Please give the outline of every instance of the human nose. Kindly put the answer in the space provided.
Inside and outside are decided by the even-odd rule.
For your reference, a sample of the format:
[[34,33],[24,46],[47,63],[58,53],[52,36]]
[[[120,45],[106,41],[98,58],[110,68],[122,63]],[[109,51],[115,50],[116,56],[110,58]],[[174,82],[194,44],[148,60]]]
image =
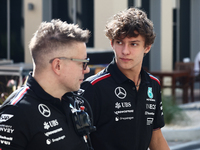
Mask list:
[[126,55],[130,54],[130,50],[129,49],[128,44],[124,44],[122,51],[122,54]]
[[86,74],[90,72],[90,69],[88,65],[84,71],[83,69],[83,73]]

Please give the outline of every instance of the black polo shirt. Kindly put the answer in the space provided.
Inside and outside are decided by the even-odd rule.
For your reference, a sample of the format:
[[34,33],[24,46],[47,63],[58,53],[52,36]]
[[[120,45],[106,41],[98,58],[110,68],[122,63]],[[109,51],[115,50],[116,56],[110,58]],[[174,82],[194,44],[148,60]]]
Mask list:
[[147,150],[148,146],[149,146],[153,130],[163,127],[164,123],[162,107],[160,83],[158,79],[141,69],[141,82],[138,92],[136,89],[134,82],[126,77],[118,68],[114,60],[109,66],[97,74],[89,78],[84,81],[79,92],[88,100],[92,108],[94,116],[94,124],[98,131],[91,133],[91,137],[93,146],[95,150]]
[[69,101],[68,97],[70,97],[72,93],[68,93],[63,96],[63,100],[58,99],[53,97],[44,91],[30,74],[27,84],[23,87],[13,93],[6,101],[0,110],[0,149],[3,150],[86,150],[87,148],[86,144],[83,138],[75,133],[71,118],[71,111],[69,107]]

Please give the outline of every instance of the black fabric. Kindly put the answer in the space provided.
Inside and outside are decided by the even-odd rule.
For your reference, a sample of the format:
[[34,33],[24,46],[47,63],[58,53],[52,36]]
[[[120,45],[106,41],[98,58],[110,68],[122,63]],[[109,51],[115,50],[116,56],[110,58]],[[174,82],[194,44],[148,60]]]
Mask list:
[[[71,118],[71,111],[69,107],[70,103],[69,97],[71,97],[72,93],[68,93],[64,95],[62,101],[59,99],[53,97],[44,91],[30,74],[26,85],[13,93],[6,101],[6,105],[2,105],[0,112],[0,148],[3,150],[86,150],[87,146],[83,138],[75,133]],[[46,112],[43,110],[47,110]]]
[[91,133],[91,137],[93,146],[95,150],[147,150],[150,142],[153,130],[164,126],[164,121],[163,117],[161,97],[159,81],[154,77],[143,70],[141,70],[141,83],[138,91],[136,90],[135,83],[126,77],[118,68],[115,62],[113,61],[103,70],[97,74],[85,80],[81,86],[82,96],[86,98],[89,102],[93,110],[94,118],[94,124],[98,131]]

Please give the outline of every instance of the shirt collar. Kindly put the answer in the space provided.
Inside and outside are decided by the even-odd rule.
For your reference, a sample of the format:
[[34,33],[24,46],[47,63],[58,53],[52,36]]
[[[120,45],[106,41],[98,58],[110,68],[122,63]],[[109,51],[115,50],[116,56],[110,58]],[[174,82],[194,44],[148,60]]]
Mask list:
[[[131,79],[129,79],[121,72],[117,66],[115,59],[115,57],[112,62],[108,65],[107,69],[110,73],[111,75],[118,84],[121,84],[129,80]],[[142,68],[141,69],[141,73],[140,71],[141,77],[141,84],[148,84],[150,80],[150,78],[147,72]]]
[[141,71],[140,75],[141,73],[141,84],[148,84],[152,81],[151,80],[147,72],[142,68]]
[[112,62],[109,64],[107,68],[108,72],[110,72],[111,75],[118,84],[120,84],[128,80],[129,80],[119,69],[116,63],[115,58],[114,58]]
[[66,93],[62,96],[62,100],[61,100],[58,98],[56,98],[52,96],[43,89],[34,78],[33,76],[32,78],[32,73],[30,73],[27,81],[26,85],[30,87],[30,88],[34,93],[38,99],[39,100],[43,102],[47,102],[54,106],[56,108],[60,111],[64,113],[65,115],[65,110],[67,109],[66,105],[64,105],[66,101],[69,107],[69,103],[73,102],[74,101],[70,98],[74,95],[73,94],[72,92],[68,92]]
[[58,98],[56,98],[52,96],[48,93],[45,91],[44,90],[38,83],[34,78],[33,76],[32,78],[32,73],[30,73],[27,81],[26,85],[30,87],[30,88],[38,98],[49,102],[50,103],[54,104],[60,102],[60,99]]

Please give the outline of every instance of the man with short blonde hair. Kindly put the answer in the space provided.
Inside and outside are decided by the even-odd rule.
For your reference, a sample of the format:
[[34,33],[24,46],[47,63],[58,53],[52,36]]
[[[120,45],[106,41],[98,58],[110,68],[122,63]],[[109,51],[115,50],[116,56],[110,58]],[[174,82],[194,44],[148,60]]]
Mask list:
[[87,65],[89,61],[87,57],[86,46],[89,36],[89,31],[80,29],[77,25],[67,23],[60,20],[53,20],[50,22],[42,22],[32,39],[29,46],[33,61],[33,73],[30,72],[26,85],[20,88],[9,96],[0,109],[0,128],[5,129],[0,131],[0,149],[5,150],[67,150],[65,149],[74,150],[87,150],[88,148],[86,141],[83,136],[78,135],[75,131],[74,125],[72,119],[71,105],[73,106],[73,95],[72,91],[77,91],[84,78],[84,75],[90,71]]

